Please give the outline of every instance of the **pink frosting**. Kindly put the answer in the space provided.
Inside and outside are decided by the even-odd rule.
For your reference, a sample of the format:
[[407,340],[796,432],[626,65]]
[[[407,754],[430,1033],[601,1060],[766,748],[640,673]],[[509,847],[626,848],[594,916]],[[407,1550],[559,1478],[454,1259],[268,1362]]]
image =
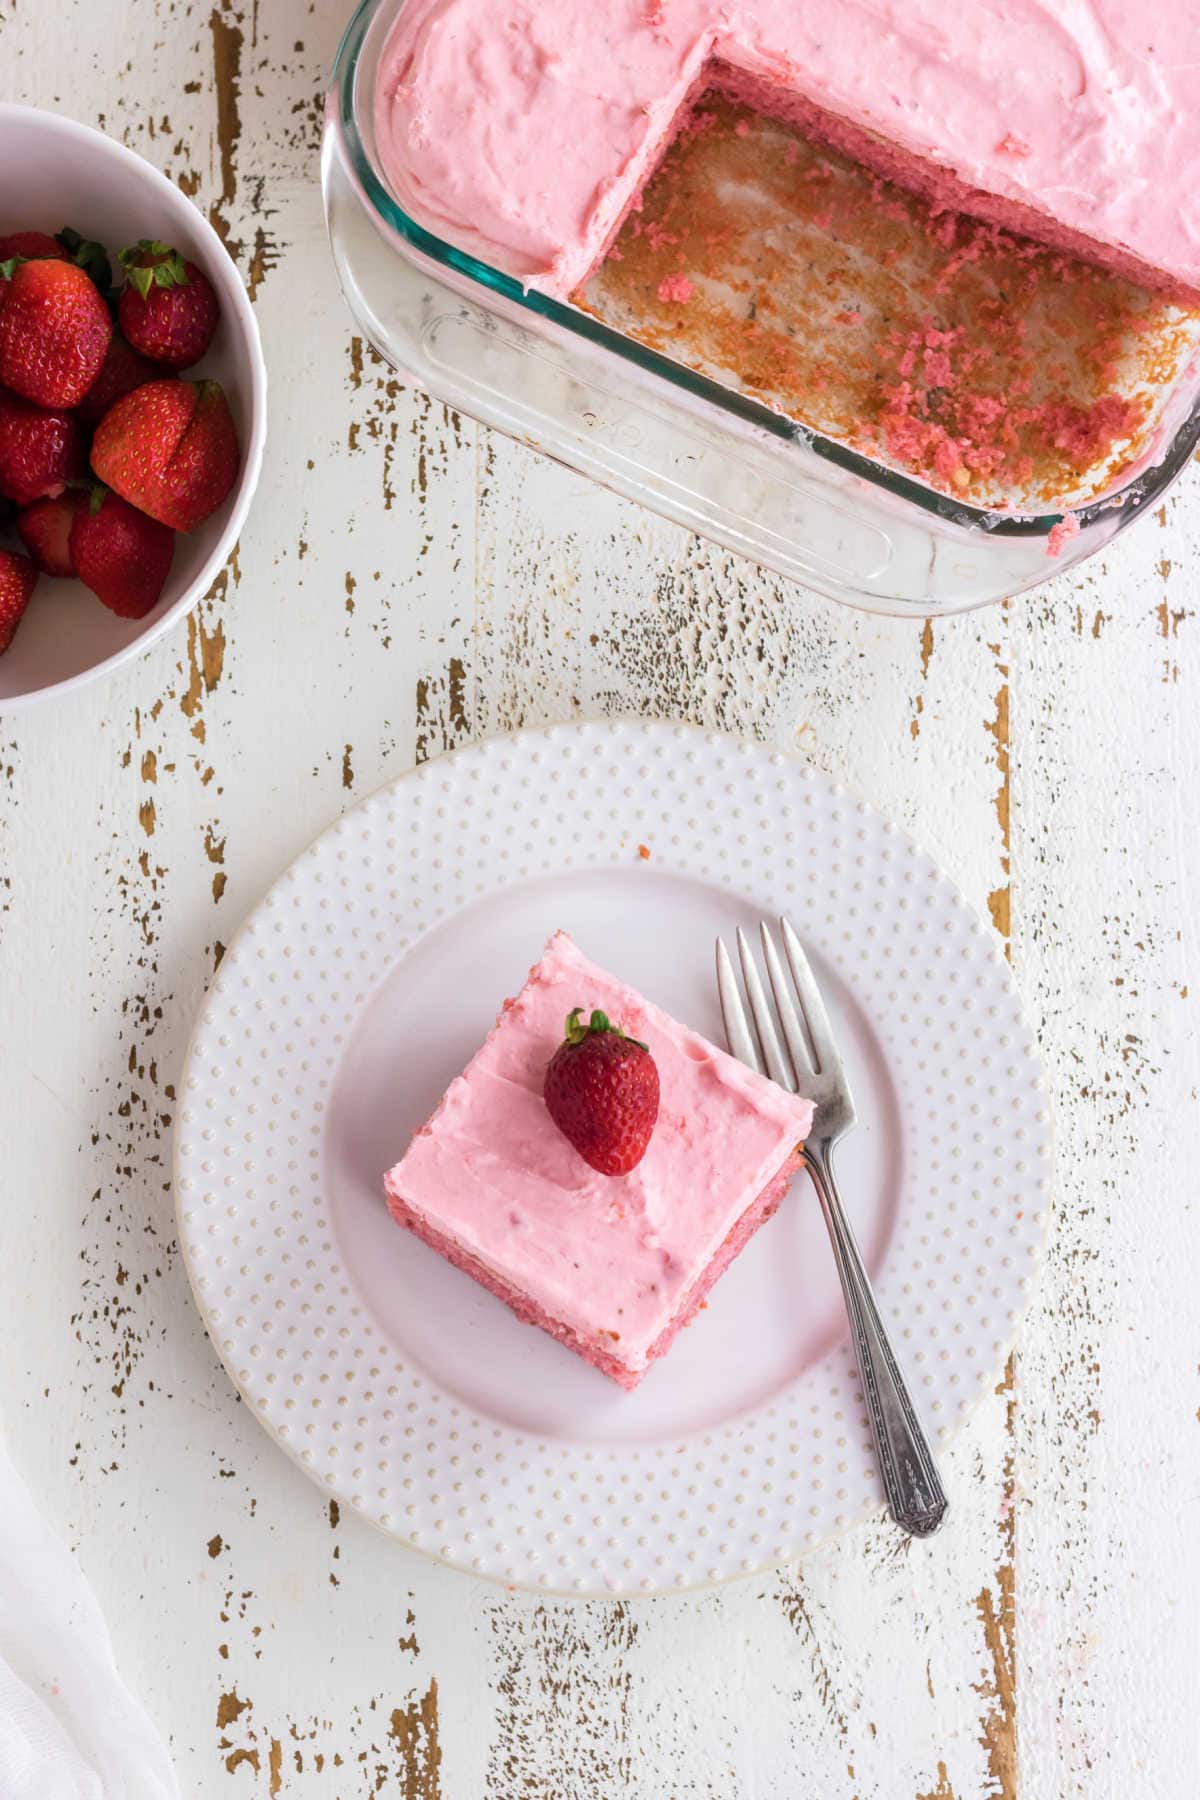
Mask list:
[[[450,1086],[437,1110],[384,1181],[392,1205],[453,1244],[550,1319],[561,1322],[631,1370],[644,1370],[651,1353],[742,1216],[794,1154],[811,1124],[812,1105],[756,1074],[586,959],[568,936],[559,932],[468,1068]],[[659,1070],[660,1115],[645,1157],[629,1175],[612,1179],[592,1170],[549,1119],[542,1096],[545,1067],[561,1039],[566,1015],[575,1006],[600,1008],[649,1045]]]
[[401,204],[431,230],[535,287],[566,295],[585,279],[657,160],[684,107],[714,67],[792,95],[948,178],[956,204],[973,193],[996,197],[1012,209],[1012,222],[1041,217],[1064,228],[1049,237],[1117,251],[1119,267],[1141,266],[1189,289],[1200,285],[1200,109],[1194,96],[1200,61],[1200,6],[1189,0],[823,0],[405,0],[382,52],[375,101],[375,136],[383,172]]
[[[644,1367],[631,1368],[615,1354],[612,1339],[592,1340],[552,1317],[526,1294],[472,1256],[423,1218],[418,1218],[393,1191],[389,1196],[389,1206],[395,1219],[504,1302],[525,1323],[536,1325],[628,1391],[634,1390],[646,1372]],[[753,1201],[682,1300],[675,1315],[647,1352],[647,1362],[665,1355],[678,1332],[706,1302],[707,1295],[719,1277],[783,1200],[801,1156],[797,1152]]]

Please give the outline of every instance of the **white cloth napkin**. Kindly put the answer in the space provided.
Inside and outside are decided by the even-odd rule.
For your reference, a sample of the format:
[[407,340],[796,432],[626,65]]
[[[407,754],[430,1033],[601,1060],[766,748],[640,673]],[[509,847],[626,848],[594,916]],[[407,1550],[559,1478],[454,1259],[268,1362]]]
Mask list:
[[145,1711],[120,1679],[99,1605],[76,1560],[40,1516],[0,1440],[0,1800],[179,1800],[179,1790],[167,1750]]

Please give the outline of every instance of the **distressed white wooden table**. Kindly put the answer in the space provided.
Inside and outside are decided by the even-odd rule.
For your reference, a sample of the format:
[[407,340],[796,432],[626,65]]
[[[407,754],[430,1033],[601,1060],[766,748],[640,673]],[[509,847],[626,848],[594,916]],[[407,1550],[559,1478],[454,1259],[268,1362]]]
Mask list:
[[[771,579],[409,392],[353,338],[326,254],[316,177],[322,88],[347,4],[211,0],[0,0],[0,95],[64,109],[123,138],[174,177],[217,224],[255,294],[272,381],[272,430],[260,496],[237,558],[187,625],[118,680],[0,727],[0,1141],[4,1148],[0,1397],[16,1457],[98,1588],[123,1667],[173,1744],[187,1795],[492,1800],[719,1799],[1189,1797],[1196,1792],[1198,1458],[1195,963],[1200,774],[1200,627],[1191,614],[1200,557],[1200,486],[1195,473],[1107,558],[1030,599],[933,627],[857,617]],[[927,843],[1006,935],[1056,1092],[1060,1163],[1052,1250],[1018,1355],[945,1459],[956,1512],[943,1537],[915,1546],[877,1523],[773,1576],[698,1598],[578,1605],[504,1593],[425,1562],[328,1505],[261,1432],[236,1397],[196,1319],[175,1239],[168,1164],[176,1079],[195,1006],[236,924],[295,853],[359,795],[441,749],[520,724],[621,711],[684,718],[764,738],[846,777]]]

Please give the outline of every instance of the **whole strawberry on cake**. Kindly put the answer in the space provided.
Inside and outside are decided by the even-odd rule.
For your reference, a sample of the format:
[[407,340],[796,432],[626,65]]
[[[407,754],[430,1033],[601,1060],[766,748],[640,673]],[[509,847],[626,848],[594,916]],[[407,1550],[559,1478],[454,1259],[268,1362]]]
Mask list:
[[392,1216],[510,1306],[628,1390],[634,1388],[700,1306],[713,1283],[779,1205],[799,1161],[813,1106],[749,1069],[584,956],[567,934],[558,931],[485,1042],[384,1181]]

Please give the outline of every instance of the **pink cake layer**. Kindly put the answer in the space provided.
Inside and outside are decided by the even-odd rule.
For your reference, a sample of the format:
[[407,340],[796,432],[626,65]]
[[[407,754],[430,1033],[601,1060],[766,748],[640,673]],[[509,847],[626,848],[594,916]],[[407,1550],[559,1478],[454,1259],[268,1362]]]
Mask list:
[[[703,1292],[778,1199],[811,1122],[812,1106],[744,1066],[584,956],[566,935],[558,932],[481,1047],[384,1181],[394,1215],[562,1340],[636,1379],[662,1350]],[[601,1009],[649,1047],[658,1069],[661,1099],[658,1119],[645,1156],[629,1174],[613,1179],[591,1168],[552,1123],[542,1098],[545,1070],[562,1037],[566,1015],[574,1008]]]
[[692,98],[715,78],[783,112],[928,197],[1182,290],[1200,290],[1200,112],[1193,91],[1200,60],[1200,6],[1187,0],[978,0],[686,0],[403,0],[380,55],[374,103],[374,142],[385,177],[404,208],[437,234],[534,286],[564,296],[582,284],[656,164]]
[[[630,1368],[604,1346],[586,1338],[554,1318],[455,1243],[412,1212],[403,1201],[389,1194],[388,1204],[393,1217],[434,1250],[505,1303],[521,1321],[538,1327],[630,1392],[634,1390],[646,1372],[646,1368]],[[680,1330],[694,1317],[719,1277],[777,1209],[802,1158],[796,1152],[744,1213],[698,1278],[677,1313],[650,1347],[646,1365],[664,1355]]]
[[790,123],[815,142],[836,149],[878,175],[918,195],[944,211],[958,212],[1098,265],[1135,283],[1193,299],[1200,269],[1193,267],[1190,288],[1185,280],[1168,273],[1124,245],[1108,243],[1057,218],[1028,199],[1014,198],[974,184],[873,131],[822,107],[794,89],[726,67],[715,66],[704,91],[716,91],[763,114]]

